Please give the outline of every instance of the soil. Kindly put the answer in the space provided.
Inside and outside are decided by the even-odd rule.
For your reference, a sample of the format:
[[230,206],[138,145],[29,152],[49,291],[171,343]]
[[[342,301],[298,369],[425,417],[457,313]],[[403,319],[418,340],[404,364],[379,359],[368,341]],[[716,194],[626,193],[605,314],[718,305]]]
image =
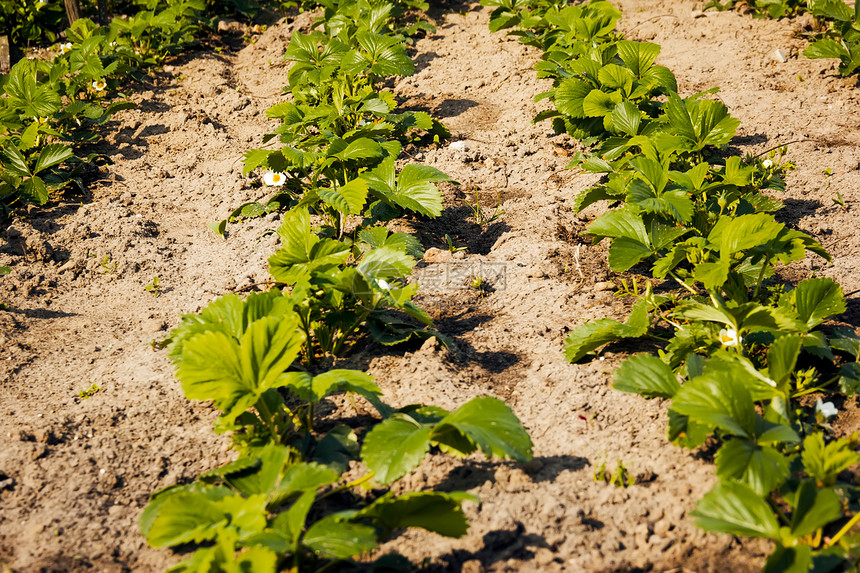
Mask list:
[[[453,353],[430,341],[419,347],[358,349],[343,362],[372,372],[392,405],[424,402],[452,408],[477,395],[503,397],[529,429],[535,444],[535,461],[527,465],[432,456],[398,487],[472,491],[482,503],[466,507],[472,526],[466,538],[451,540],[417,530],[404,532],[383,547],[440,571],[756,571],[762,566],[769,544],[703,533],[686,516],[716,479],[707,452],[688,452],[666,442],[665,404],[611,390],[611,372],[636,346],[612,346],[600,360],[570,366],[560,352],[568,329],[598,317],[624,318],[631,300],[613,296],[621,278],[607,271],[605,245],[591,246],[580,234],[605,206],[575,214],[573,197],[596,180],[564,170],[577,145],[531,118],[546,105],[532,100],[548,86],[531,69],[539,53],[488,29],[489,8],[453,1],[433,8],[438,30],[414,45],[417,74],[391,84],[406,108],[430,111],[445,122],[466,150],[442,146],[410,150],[409,161],[439,167],[460,184],[444,186],[446,209],[437,221],[402,220],[431,249],[419,272],[421,302],[458,346]],[[264,110],[280,100],[288,69],[281,57],[294,30],[308,27],[310,15],[276,23],[243,49],[187,54],[129,93],[139,108],[119,114],[96,150],[110,158],[85,196],[62,201],[14,220],[2,233],[0,264],[12,265],[12,274],[0,280],[0,382],[0,567],[18,571],[159,571],[179,561],[181,555],[147,546],[136,524],[151,491],[185,481],[232,458],[228,437],[213,433],[214,409],[184,398],[164,351],[153,347],[187,313],[193,313],[217,297],[267,280],[267,257],[276,249],[277,214],[228,227],[226,240],[207,228],[240,204],[267,196],[252,179],[241,176],[241,155],[273,127]],[[860,209],[860,105],[855,78],[839,78],[833,61],[803,59],[802,20],[757,20],[737,12],[701,12],[701,1],[619,0],[626,37],[661,44],[660,63],[675,71],[682,97],[720,85],[719,97],[743,123],[732,145],[737,153],[759,154],[784,143],[797,169],[789,178],[781,220],[816,237],[833,255],[832,265],[814,256],[783,271],[795,281],[814,274],[838,279],[847,293],[860,289],[860,242],[855,210]],[[614,473],[621,462],[637,482],[619,489],[593,477],[603,467]],[[481,226],[468,205],[477,199],[488,218],[498,203],[505,214]],[[856,406],[848,400],[840,432],[860,429]],[[858,325],[860,306],[853,294],[843,321]],[[468,286],[477,275],[490,287],[482,293]],[[466,250],[450,254],[444,235]],[[144,289],[159,277],[158,295]],[[846,208],[832,200],[840,192]]]

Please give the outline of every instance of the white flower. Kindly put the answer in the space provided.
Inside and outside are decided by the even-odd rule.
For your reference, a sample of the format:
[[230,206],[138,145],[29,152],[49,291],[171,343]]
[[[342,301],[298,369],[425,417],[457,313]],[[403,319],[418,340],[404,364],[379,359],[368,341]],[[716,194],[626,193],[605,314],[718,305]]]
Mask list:
[[380,288],[384,289],[385,290],[389,290],[391,287],[389,283],[383,279],[379,279],[377,282]]
[[63,54],[68,53],[66,52],[71,51],[72,47],[72,43],[71,42],[67,42],[60,45],[60,53]]
[[817,414],[820,414],[824,419],[835,416],[839,413],[837,409],[832,402],[824,402],[819,398],[816,403],[815,409]]
[[766,159],[762,162],[762,166],[766,169],[771,169],[773,166],[773,161],[770,159]]
[[110,47],[116,47],[116,45],[117,45],[115,41],[111,41],[109,44]]
[[735,329],[730,328],[728,329],[722,329],[719,334],[719,338],[721,343],[725,346],[739,346],[742,340],[738,333]]
[[102,79],[99,79],[92,82],[92,88],[99,92],[104,90],[106,86],[106,82]]
[[264,183],[268,186],[282,186],[285,182],[285,177],[283,173],[279,172],[266,172],[263,177]]

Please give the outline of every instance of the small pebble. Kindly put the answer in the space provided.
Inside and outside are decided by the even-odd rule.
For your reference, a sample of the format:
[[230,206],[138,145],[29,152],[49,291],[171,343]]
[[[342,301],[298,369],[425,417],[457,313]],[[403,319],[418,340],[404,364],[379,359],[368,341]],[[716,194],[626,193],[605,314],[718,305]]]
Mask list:
[[449,144],[449,149],[453,151],[464,151],[462,152],[468,151],[469,147],[466,141],[456,141]]
[[775,50],[774,55],[775,59],[781,63],[785,63],[787,62],[787,58],[786,57],[780,49],[776,49],[778,50]]

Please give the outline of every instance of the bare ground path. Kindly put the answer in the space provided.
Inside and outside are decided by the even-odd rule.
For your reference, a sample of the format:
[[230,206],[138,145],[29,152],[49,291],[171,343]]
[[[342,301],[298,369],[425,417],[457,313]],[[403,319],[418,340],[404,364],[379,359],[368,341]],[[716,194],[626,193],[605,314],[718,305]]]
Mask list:
[[[451,354],[432,345],[391,351],[369,348],[346,361],[369,369],[395,405],[423,401],[449,407],[487,393],[507,399],[534,436],[536,461],[528,466],[433,457],[402,485],[409,488],[469,489],[483,500],[469,509],[473,527],[466,538],[451,541],[420,532],[405,532],[386,546],[438,569],[512,571],[757,570],[767,546],[703,534],[684,516],[714,481],[709,461],[665,443],[664,406],[610,390],[610,373],[630,347],[611,349],[604,360],[569,366],[559,352],[567,328],[601,316],[624,317],[626,301],[615,299],[602,246],[591,247],[579,235],[600,208],[578,215],[572,211],[576,192],[594,181],[562,171],[574,147],[565,136],[553,136],[547,123],[532,125],[534,95],[545,89],[530,69],[538,54],[487,29],[488,9],[451,2],[440,9],[437,33],[415,44],[418,73],[393,87],[407,107],[433,111],[468,148],[413,149],[411,161],[437,166],[462,184],[446,188],[446,211],[438,221],[406,222],[433,251],[422,270],[423,302],[438,318],[438,328],[458,339],[459,353]],[[280,61],[292,29],[306,21],[270,28],[257,43],[236,54],[191,56],[134,96],[141,109],[124,113],[106,150],[116,162],[84,206],[65,205],[14,223],[4,232],[0,263],[14,263],[14,274],[0,281],[0,297],[10,308],[0,314],[0,406],[0,482],[11,479],[0,491],[0,560],[21,571],[156,571],[177,560],[171,553],[146,547],[135,522],[151,491],[192,477],[230,458],[225,439],[211,432],[212,409],[185,401],[163,351],[154,352],[148,343],[218,295],[266,279],[265,260],[276,244],[263,233],[277,225],[274,216],[233,227],[226,242],[206,228],[238,204],[260,195],[241,174],[240,156],[272,125],[263,114],[287,80]],[[796,58],[804,43],[790,35],[795,23],[754,20],[734,13],[701,14],[695,1],[621,0],[627,36],[663,45],[660,61],[676,72],[683,95],[720,85],[720,96],[742,122],[737,149],[755,154],[797,138],[788,155],[799,167],[789,182],[784,220],[817,237],[835,255],[832,267],[814,259],[785,271],[799,277],[815,272],[839,279],[848,293],[860,287],[854,206],[860,199],[859,103],[853,81],[835,77],[828,62]],[[613,472],[620,461],[640,482],[626,490],[592,480],[602,463]],[[506,213],[491,225],[476,225],[463,199],[474,202],[475,193],[491,212],[498,196]],[[473,274],[482,274],[495,290],[483,297],[467,286]],[[446,233],[467,252],[453,256],[444,251]],[[162,283],[160,297],[143,290],[156,275]],[[838,189],[850,208],[846,212],[830,201]],[[858,419],[851,405],[844,430],[855,429]],[[95,383],[101,389],[87,400],[77,395]],[[857,324],[857,305],[851,303],[845,319]],[[779,47],[790,59],[781,65],[771,55]]]

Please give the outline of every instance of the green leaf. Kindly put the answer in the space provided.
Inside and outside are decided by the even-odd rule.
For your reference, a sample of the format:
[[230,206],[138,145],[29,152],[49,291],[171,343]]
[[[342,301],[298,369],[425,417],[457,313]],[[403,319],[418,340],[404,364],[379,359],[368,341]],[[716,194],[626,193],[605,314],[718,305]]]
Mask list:
[[617,390],[640,394],[647,398],[659,397],[664,398],[672,398],[680,388],[677,378],[671,368],[654,355],[638,354],[624,361],[615,373],[612,386]]
[[441,213],[441,193],[434,183],[446,181],[451,181],[450,177],[438,169],[429,166],[419,165],[405,165],[398,176],[398,183],[395,201],[401,206],[429,217],[438,217]]
[[842,438],[825,445],[823,435],[819,432],[806,437],[803,442],[802,458],[804,469],[809,476],[813,478],[822,486],[831,487],[836,483],[839,473],[847,469],[860,461],[860,457],[852,448],[849,440]]
[[182,355],[178,363],[177,374],[188,399],[210,400],[229,417],[238,416],[260,398],[266,390],[285,384],[284,374],[294,361],[304,340],[297,328],[297,318],[293,315],[281,318],[265,317],[251,323],[238,341],[223,332],[206,332],[193,336],[184,343]]
[[740,438],[734,438],[724,443],[718,452],[716,458],[717,475],[722,481],[734,479],[748,486],[758,495],[765,496],[783,484],[789,475],[789,460],[773,448],[757,444],[751,440]]
[[376,425],[365,438],[361,453],[362,459],[369,469],[375,473],[374,479],[382,485],[391,483],[417,467],[430,447],[430,427],[420,423],[406,414],[396,414]]
[[697,504],[696,509],[689,514],[697,519],[697,525],[705,530],[750,537],[760,537],[779,540],[779,525],[772,510],[765,500],[746,485],[734,482],[726,482],[718,485],[704,496]]
[[611,95],[598,89],[593,89],[584,99],[582,103],[583,114],[588,117],[601,117],[609,115],[613,112],[617,102],[613,99]]
[[421,259],[424,254],[424,248],[415,236],[408,233],[390,233],[385,227],[379,226],[378,227],[366,228],[359,231],[359,239],[372,247],[378,248],[387,246],[403,252],[417,259]]
[[628,101],[624,101],[616,106],[612,113],[612,123],[626,135],[633,136],[638,134],[642,116],[640,110],[632,103]]
[[808,573],[813,570],[812,548],[806,545],[801,545],[790,547],[785,547],[778,545],[774,551],[768,557],[761,573]]
[[13,66],[3,87],[4,91],[9,95],[10,102],[13,107],[21,110],[21,115],[26,118],[48,117],[60,110],[62,103],[60,96],[49,82],[37,82],[37,63],[24,57]]
[[675,133],[689,140],[696,141],[697,135],[693,125],[692,120],[684,102],[676,93],[669,94],[665,109],[669,122]]
[[829,277],[803,280],[794,291],[794,297],[797,310],[800,320],[805,323],[811,329],[827,320],[827,319],[845,312],[846,308],[845,299],[841,287]]
[[409,275],[416,263],[414,259],[401,251],[391,247],[386,246],[372,250],[367,255],[363,257],[356,268],[363,277],[376,279],[401,278]]
[[609,211],[599,217],[588,226],[588,233],[597,237],[606,237],[615,238],[624,237],[645,245],[649,245],[649,238],[639,209],[633,206],[627,205],[620,208]]
[[747,250],[766,243],[783,229],[784,225],[775,221],[772,215],[765,213],[757,213],[731,217],[721,217],[708,236],[708,242],[719,246],[721,257],[727,257],[735,253]]
[[829,344],[835,350],[847,353],[856,358],[860,355],[860,337],[857,336],[852,329],[846,328],[835,328],[829,340]]
[[379,76],[408,76],[414,74],[414,65],[411,58],[405,53],[405,48],[400,37],[378,34],[367,31],[360,31],[354,36],[361,49],[351,51],[344,56],[342,65],[343,69],[349,72],[357,72],[367,66],[372,73]]
[[258,149],[251,149],[245,153],[243,157],[244,161],[243,176],[247,176],[250,172],[259,167],[265,165],[268,157],[272,150]]
[[840,369],[839,374],[839,386],[841,391],[846,397],[851,398],[856,394],[860,393],[860,363],[854,362],[844,364]]
[[246,498],[238,495],[228,496],[215,500],[205,494],[181,491],[168,497],[160,504],[147,536],[147,541],[154,547],[174,546],[190,542],[200,543],[214,538],[220,529],[228,525],[242,534],[247,534],[262,531],[266,524],[265,507],[266,499],[264,495],[257,495]]
[[626,93],[630,93],[634,79],[634,75],[629,69],[613,64],[608,64],[599,69],[598,75],[598,79],[602,86],[611,90],[622,90]]
[[327,155],[336,157],[342,161],[357,160],[376,158],[381,158],[383,154],[382,149],[378,143],[368,138],[360,138],[349,143],[341,139],[335,140],[330,146],[327,151]]
[[75,156],[71,147],[61,143],[49,144],[42,148],[35,166],[33,172],[35,174],[66,161]]
[[44,182],[39,176],[33,176],[33,177],[24,181],[20,190],[22,195],[28,199],[28,201],[41,205],[43,205],[48,202],[49,196],[48,191]]
[[351,254],[348,246],[333,239],[320,239],[311,232],[309,211],[303,208],[297,208],[285,214],[278,232],[284,246],[269,258],[270,270],[276,280],[290,284],[294,284],[302,278],[316,271],[323,272],[345,262]]
[[851,57],[848,49],[841,43],[829,38],[824,38],[810,43],[803,52],[804,56],[811,59],[838,59]]
[[659,45],[647,42],[622,40],[617,43],[618,55],[637,78],[641,78],[653,65],[661,49]]
[[788,335],[777,338],[773,343],[767,353],[768,365],[768,370],[771,378],[776,382],[779,387],[786,381],[787,381],[794,370],[802,345],[803,338],[798,335]]
[[795,499],[795,510],[792,516],[791,533],[795,538],[801,538],[812,533],[834,521],[842,518],[842,505],[836,493],[831,489],[819,489],[813,480],[804,480],[801,484]]
[[468,527],[468,521],[461,507],[463,501],[478,501],[475,497],[468,494],[435,492],[410,492],[395,498],[390,494],[385,495],[360,512],[359,517],[371,517],[375,524],[382,529],[384,538],[399,528],[417,527],[449,537],[459,538],[466,534]]
[[575,78],[570,78],[563,80],[555,91],[555,105],[560,112],[572,118],[582,118],[586,117],[583,107],[585,97],[593,90],[593,86],[589,83]]
[[587,354],[606,344],[624,338],[633,338],[643,336],[647,331],[650,322],[646,304],[642,299],[635,303],[626,322],[622,324],[612,319],[606,318],[588,322],[573,329],[565,341],[565,356],[569,362],[573,363],[579,361]]
[[334,428],[318,441],[314,449],[312,461],[331,468],[339,475],[346,472],[349,468],[349,461],[359,459],[359,448],[357,435],[352,429],[344,425],[339,425]]
[[408,165],[404,167],[398,177],[395,177],[395,166],[394,157],[389,156],[384,159],[369,173],[365,173],[361,176],[368,184],[369,189],[385,202],[399,206],[429,217],[437,217],[441,214],[442,206],[441,193],[434,183],[451,180],[448,176],[436,169],[428,166]]
[[271,493],[269,503],[272,508],[282,505],[293,496],[301,494],[300,499],[295,502],[299,504],[303,495],[309,493],[311,502],[316,491],[337,481],[340,477],[340,473],[327,466],[312,462],[304,462],[291,464],[284,470],[281,480]]
[[343,185],[339,186],[335,189],[325,188],[317,188],[317,192],[324,202],[345,215],[355,215],[361,212],[365,203],[368,191],[367,185],[365,181],[361,179],[355,179]]
[[318,554],[335,559],[348,559],[375,548],[378,543],[374,527],[344,521],[337,515],[329,515],[319,520],[309,527],[303,538],[303,544]]
[[610,246],[608,259],[610,269],[615,272],[624,272],[651,255],[652,251],[650,247],[635,240],[624,237],[613,239]]
[[325,397],[335,392],[344,390],[354,392],[374,401],[382,393],[370,375],[360,371],[344,369],[333,369],[313,377],[307,372],[295,372],[289,373],[289,381],[284,385],[297,395],[300,399],[314,404],[319,402]]
[[[517,461],[524,462],[532,459],[532,441],[517,417],[505,403],[493,397],[479,397],[471,400],[441,420],[435,427],[430,435],[430,439],[459,450],[466,455],[478,447],[487,457],[510,458]],[[464,438],[470,445],[463,449]]]
[[28,177],[32,175],[24,157],[17,147],[8,139],[2,150],[2,156],[3,160],[2,169],[7,172],[20,177]]
[[316,498],[316,490],[304,490],[290,507],[287,511],[281,513],[272,521],[271,525],[272,529],[282,532],[287,535],[290,540],[298,540],[304,528],[308,513]]
[[741,437],[752,438],[755,428],[756,415],[753,401],[744,383],[733,376],[733,372],[725,370],[706,370],[704,374],[690,381],[682,387],[673,400],[672,409],[698,422],[719,428],[728,433]]
[[704,444],[712,428],[691,420],[686,416],[680,414],[670,409],[667,413],[669,423],[667,431],[667,436],[670,441],[684,447],[691,449],[696,448]]

